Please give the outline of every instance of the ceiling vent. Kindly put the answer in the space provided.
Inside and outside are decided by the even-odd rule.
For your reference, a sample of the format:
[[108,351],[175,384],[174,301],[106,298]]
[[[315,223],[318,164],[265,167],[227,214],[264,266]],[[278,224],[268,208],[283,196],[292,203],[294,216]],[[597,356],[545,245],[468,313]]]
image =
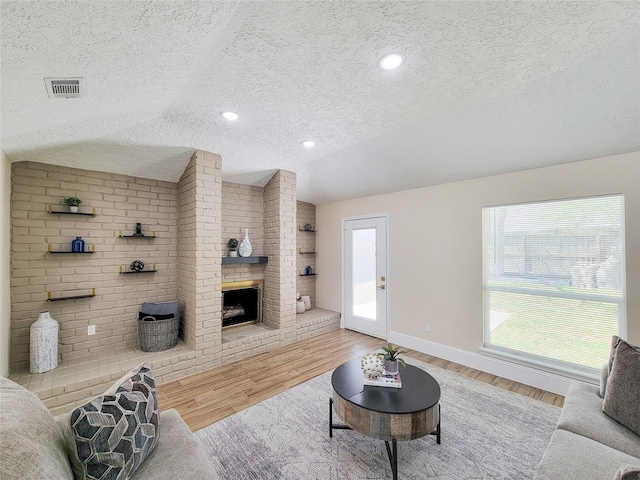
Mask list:
[[44,79],[46,86],[49,98],[76,98],[84,96],[83,85],[83,77],[71,78],[53,78],[49,77]]

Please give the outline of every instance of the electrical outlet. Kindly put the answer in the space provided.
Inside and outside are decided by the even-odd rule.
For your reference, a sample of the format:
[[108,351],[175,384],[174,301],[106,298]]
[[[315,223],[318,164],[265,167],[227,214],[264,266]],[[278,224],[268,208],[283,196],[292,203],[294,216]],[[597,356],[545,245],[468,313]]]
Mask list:
[[428,333],[430,332],[430,325],[429,323],[425,323],[424,327],[424,331]]
[[399,265],[400,267],[404,267],[405,266],[404,263],[404,259],[400,258],[402,259],[399,259]]
[[90,335],[95,335],[96,333],[96,325],[89,325],[87,334]]

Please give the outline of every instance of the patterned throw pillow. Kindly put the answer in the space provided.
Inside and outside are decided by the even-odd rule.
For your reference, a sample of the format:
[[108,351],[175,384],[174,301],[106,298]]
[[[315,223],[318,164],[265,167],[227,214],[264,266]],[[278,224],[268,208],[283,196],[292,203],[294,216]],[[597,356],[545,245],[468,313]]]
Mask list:
[[614,480],[640,480],[640,466],[636,465],[637,466],[631,465],[624,465],[617,471],[615,475]]
[[154,378],[147,364],[143,363],[123,377],[102,395],[73,410],[70,415],[70,428],[73,441],[68,441],[70,447],[71,459],[76,479],[123,480],[129,479],[156,445],[159,432],[158,428],[159,412]]

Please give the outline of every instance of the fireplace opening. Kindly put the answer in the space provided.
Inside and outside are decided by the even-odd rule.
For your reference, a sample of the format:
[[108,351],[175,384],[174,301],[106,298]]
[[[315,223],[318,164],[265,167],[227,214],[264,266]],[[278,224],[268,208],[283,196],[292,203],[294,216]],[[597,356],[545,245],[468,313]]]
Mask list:
[[223,329],[248,324],[256,324],[262,322],[262,280],[251,281],[227,283],[222,285],[223,308],[222,311],[222,325]]

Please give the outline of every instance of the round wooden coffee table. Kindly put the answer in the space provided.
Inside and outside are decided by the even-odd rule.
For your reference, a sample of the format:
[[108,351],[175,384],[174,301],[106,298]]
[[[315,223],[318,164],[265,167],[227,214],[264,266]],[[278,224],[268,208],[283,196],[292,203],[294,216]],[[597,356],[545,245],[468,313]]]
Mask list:
[[[426,372],[409,364],[400,370],[402,388],[371,386],[364,385],[360,359],[354,359],[336,368],[332,375],[333,398],[330,398],[329,431],[332,438],[334,429],[352,429],[367,436],[385,441],[394,480],[397,480],[397,441],[413,440],[430,434],[436,436],[437,444],[441,444],[440,425],[440,387],[436,380]],[[344,424],[333,424],[333,407]]]

